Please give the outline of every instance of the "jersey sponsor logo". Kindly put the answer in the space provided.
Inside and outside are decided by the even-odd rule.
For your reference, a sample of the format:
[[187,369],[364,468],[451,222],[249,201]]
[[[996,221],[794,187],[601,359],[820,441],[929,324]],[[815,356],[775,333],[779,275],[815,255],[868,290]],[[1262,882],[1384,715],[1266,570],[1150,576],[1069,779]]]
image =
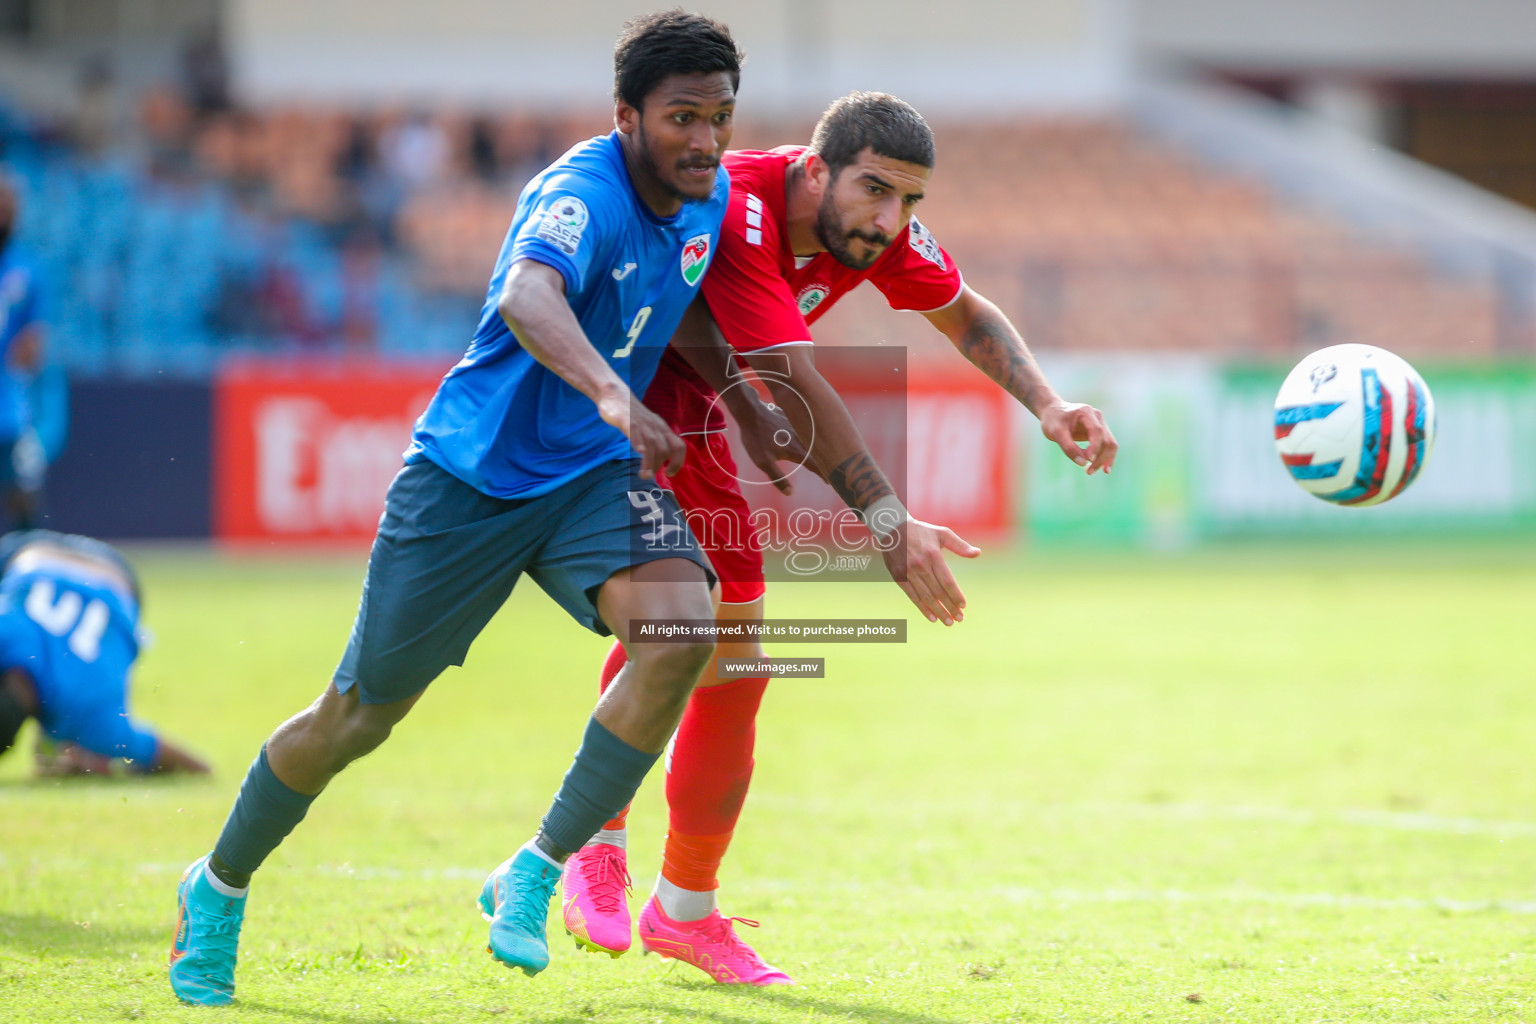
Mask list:
[[802,317],[807,316],[819,306],[829,295],[830,289],[827,285],[818,283],[806,286],[797,294],[797,306]]
[[696,285],[701,278],[707,266],[711,248],[711,235],[707,233],[695,236],[687,241],[683,248],[681,258],[681,273],[686,283],[691,286]]
[[544,214],[536,235],[549,242],[568,255],[574,255],[589,219],[587,208],[581,200],[573,196],[565,196],[556,200]]
[[919,255],[943,270],[947,269],[944,255],[931,233],[914,217],[909,224],[909,245]]
[[615,281],[621,281],[637,268],[637,264],[633,262],[626,262],[622,268],[616,268],[611,271],[612,276]]

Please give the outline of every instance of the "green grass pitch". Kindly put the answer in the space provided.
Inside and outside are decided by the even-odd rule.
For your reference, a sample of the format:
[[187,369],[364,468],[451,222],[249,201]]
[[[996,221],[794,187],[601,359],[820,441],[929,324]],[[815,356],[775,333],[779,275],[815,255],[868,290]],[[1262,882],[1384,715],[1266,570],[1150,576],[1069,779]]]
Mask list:
[[[0,760],[0,1021],[222,1020],[306,1024],[462,1021],[951,1024],[958,1022],[1494,1022],[1536,1020],[1536,551],[1485,546],[1280,546],[1184,556],[991,554],[961,569],[971,613],[952,631],[911,618],[909,644],[776,647],[769,653],[826,656],[829,677],[772,686],[760,723],[755,785],[722,878],[724,911],[762,920],[749,940],[800,984],[770,991],[717,988],[692,969],[632,953],[619,960],[579,953],[555,924],[551,968],[533,980],[494,964],[473,902],[484,875],[529,835],[563,773],[592,700],[604,649],[526,582],[471,653],[469,665],[442,678],[383,749],[342,775],[256,879],[243,938],[235,1008],[184,1009],[169,994],[164,965],[180,868],[210,847],[261,738],[319,691],[341,650],[355,605],[364,556],[259,561],[145,551],[146,621],[157,637],[137,673],[137,709],[215,761],[213,780],[28,781],[28,746]],[[771,586],[770,615],[860,617],[908,614],[893,586]],[[630,820],[637,909],[655,871],[664,821],[659,776],[652,775]]]

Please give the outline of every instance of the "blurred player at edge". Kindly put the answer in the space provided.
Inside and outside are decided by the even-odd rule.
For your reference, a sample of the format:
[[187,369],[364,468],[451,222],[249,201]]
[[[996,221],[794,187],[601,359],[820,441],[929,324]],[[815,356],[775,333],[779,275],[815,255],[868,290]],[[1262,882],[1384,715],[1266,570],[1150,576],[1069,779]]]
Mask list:
[[0,753],[8,750],[26,719],[36,718],[46,737],[62,745],[56,761],[41,767],[57,773],[108,770],[112,758],[123,758],[134,772],[209,772],[205,763],[127,714],[129,676],[139,651],[138,630],[140,592],[136,574],[119,552],[103,542],[85,537],[35,530],[6,534],[0,541],[0,720]]
[[[831,104],[814,130],[810,146],[727,153],[733,188],[718,255],[703,288],[703,301],[690,310],[645,399],[689,444],[689,458],[669,482],[721,577],[723,618],[760,620],[765,589],[761,551],[730,538],[755,538],[727,443],[715,393],[730,407],[754,461],[787,491],[775,460],[794,454],[764,446],[782,422],[733,376],[732,357],[715,332],[757,369],[800,437],[813,437],[812,464],[881,537],[900,536],[904,544],[885,544],[888,566],[920,611],[948,625],[962,617],[964,598],[942,559],[942,548],[973,556],[977,551],[950,532],[911,520],[873,460],[840,398],[814,367],[809,325],[862,280],[874,283],[894,309],[920,311],[961,353],[1039,418],[1043,433],[1089,473],[1112,468],[1118,446],[1098,410],[1064,400],[1053,390],[1016,329],[995,305],[965,285],[952,259],[913,215],[934,164],[933,134],[919,112],[885,94],[854,93]],[[719,982],[771,984],[790,980],[765,964],[735,933],[716,908],[717,871],[742,808],[753,768],[754,723],[767,678],[721,679],[706,669],[684,716],[667,763],[666,789],[671,816],[662,869],[639,920],[642,947],[700,966]],[[607,824],[568,865],[561,898],[566,923],[579,942],[617,955],[630,945],[624,815]],[[720,643],[717,658],[757,659],[764,655],[758,643]],[[625,649],[615,645],[603,669],[602,686],[624,679]],[[891,560],[905,553],[906,573]]]
[[[304,816],[311,802],[346,765],[378,746],[447,665],[462,664],[470,644],[526,572],[581,624],[604,636],[646,617],[710,618],[714,575],[669,493],[656,487],[655,474],[680,469],[685,443],[635,397],[644,393],[717,245],[730,185],[719,160],[730,139],[741,56],[726,27],[699,15],[670,11],[640,17],[626,25],[615,49],[615,132],[574,147],[525,187],[492,276],[478,329],[465,357],[446,375],[415,428],[404,466],[389,489],[351,638],[330,684],[314,704],[277,728],[255,761],[213,852],[192,863],[179,886],[179,921],[171,953],[170,980],[176,996],[190,1003],[221,1004],[232,1000],[238,937],[251,874]],[[564,861],[629,801],[672,733],[714,644],[638,645],[628,678],[602,696],[539,832],[486,878],[478,903],[490,923],[489,952],[502,963],[534,975],[548,964],[545,918]]]
[[[41,520],[41,489],[48,464],[62,446],[64,419],[67,415],[67,389],[60,370],[53,368],[45,376],[43,302],[38,274],[13,237],[20,210],[18,187],[0,170],[0,358],[4,358],[0,373],[0,510],[13,527],[29,530]],[[47,425],[37,421],[34,394],[43,400],[41,412],[47,413]],[[51,436],[47,446],[39,435],[39,428]]]

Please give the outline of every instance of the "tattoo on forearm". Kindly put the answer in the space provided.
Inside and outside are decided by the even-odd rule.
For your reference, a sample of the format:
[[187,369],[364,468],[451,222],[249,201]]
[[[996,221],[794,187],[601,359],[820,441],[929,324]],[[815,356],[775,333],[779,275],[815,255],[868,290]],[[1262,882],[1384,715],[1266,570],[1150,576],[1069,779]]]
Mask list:
[[862,511],[875,501],[895,492],[867,450],[862,450],[843,462],[830,473],[829,482],[840,497],[851,507]]
[[1035,411],[1034,400],[1042,379],[1038,369],[1024,344],[1007,320],[1000,315],[984,314],[976,317],[959,342],[962,354],[1028,408]]

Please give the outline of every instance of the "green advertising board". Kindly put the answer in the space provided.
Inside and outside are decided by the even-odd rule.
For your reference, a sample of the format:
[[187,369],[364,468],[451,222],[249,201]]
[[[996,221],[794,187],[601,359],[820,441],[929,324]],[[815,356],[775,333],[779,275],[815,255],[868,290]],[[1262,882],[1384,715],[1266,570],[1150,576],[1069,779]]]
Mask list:
[[1435,448],[1417,482],[1392,502],[1367,508],[1342,508],[1314,498],[1292,483],[1273,447],[1273,401],[1289,365],[1227,364],[1195,357],[1045,358],[1046,368],[1062,395],[1100,407],[1121,445],[1113,475],[1086,477],[1030,424],[1024,451],[1022,526],[1030,540],[1042,543],[1087,541],[1167,548],[1229,537],[1392,535],[1536,531],[1536,363],[1419,366],[1435,398],[1438,430]]

